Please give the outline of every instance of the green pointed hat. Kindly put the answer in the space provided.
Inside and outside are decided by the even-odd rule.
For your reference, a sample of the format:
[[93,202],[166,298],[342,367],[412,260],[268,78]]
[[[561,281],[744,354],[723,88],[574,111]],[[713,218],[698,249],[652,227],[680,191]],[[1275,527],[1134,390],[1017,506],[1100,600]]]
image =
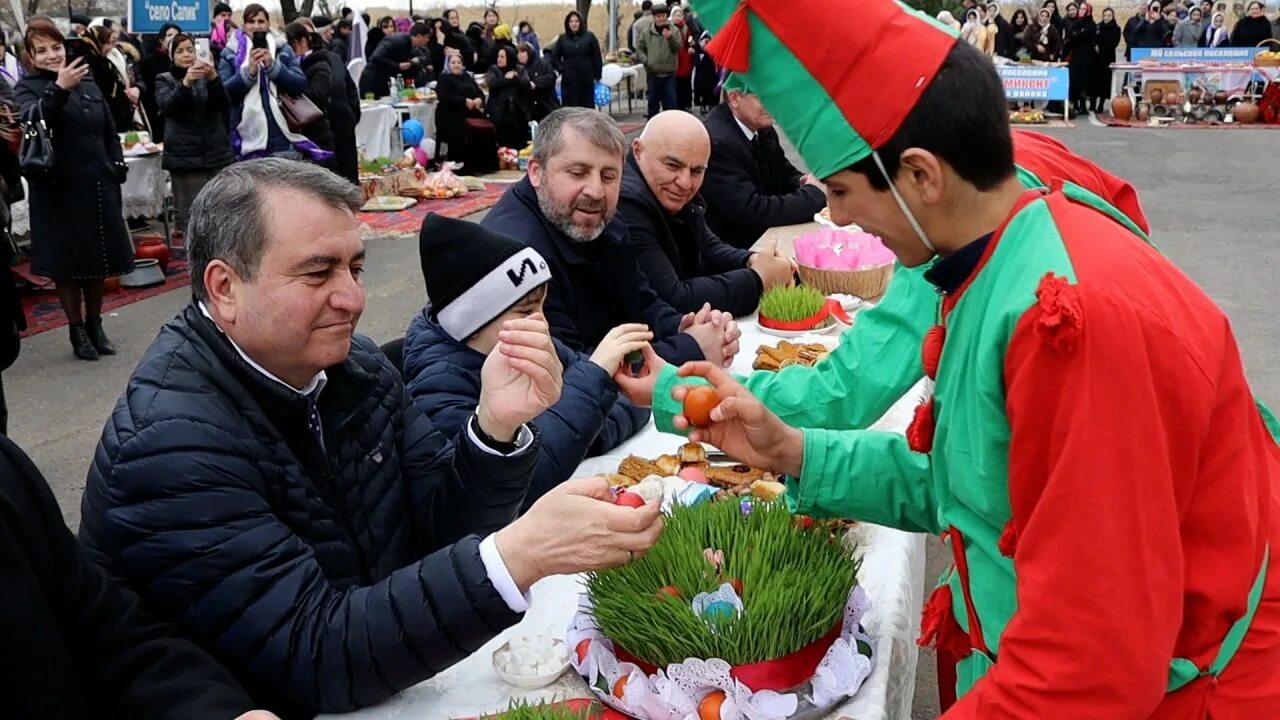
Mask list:
[[732,72],[724,86],[731,90],[730,81],[758,96],[796,147],[815,176],[825,178],[870,155],[892,137],[942,65],[957,40],[954,30],[894,0],[691,0],[700,20],[715,36],[707,48],[720,66]]

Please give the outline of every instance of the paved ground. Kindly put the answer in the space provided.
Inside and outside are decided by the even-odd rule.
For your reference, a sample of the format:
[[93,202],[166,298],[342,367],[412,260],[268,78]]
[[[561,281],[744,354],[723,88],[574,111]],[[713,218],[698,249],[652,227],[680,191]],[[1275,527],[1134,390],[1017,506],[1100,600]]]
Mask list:
[[[1086,126],[1053,132],[1080,152],[1136,184],[1153,224],[1158,245],[1215,298],[1232,318],[1256,393],[1273,406],[1280,405],[1280,367],[1272,354],[1280,344],[1280,325],[1273,320],[1278,298],[1273,279],[1280,266],[1280,237],[1273,225],[1280,178],[1271,161],[1279,136],[1270,132],[1109,130]],[[176,291],[124,307],[107,320],[107,328],[122,354],[96,363],[79,362],[72,357],[65,328],[41,334],[25,341],[20,359],[3,377],[10,409],[10,435],[29,452],[52,484],[68,524],[77,525],[85,472],[102,427],[130,373],[159,327],[185,305],[187,293]],[[418,265],[416,237],[379,238],[368,242],[368,304],[360,330],[381,342],[402,334],[411,314],[423,304],[424,292]],[[931,718],[937,715],[931,653],[922,653],[915,718]],[[945,559],[932,551],[926,585],[941,571]]]

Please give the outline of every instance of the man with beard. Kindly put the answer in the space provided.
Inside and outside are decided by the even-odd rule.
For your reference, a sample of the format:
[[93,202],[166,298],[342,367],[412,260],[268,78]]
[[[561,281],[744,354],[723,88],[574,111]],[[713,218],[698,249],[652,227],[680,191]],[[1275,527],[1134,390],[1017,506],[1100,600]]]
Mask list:
[[604,113],[581,108],[562,108],[551,113],[539,126],[527,177],[509,189],[481,223],[488,230],[526,241],[550,264],[552,278],[544,308],[553,336],[577,351],[590,352],[614,326],[632,322],[646,323],[654,333],[654,351],[669,362],[678,363],[704,358],[719,366],[728,366],[737,352],[740,333],[731,316],[708,306],[683,316],[655,293],[640,269],[624,224],[613,218],[618,205],[626,142],[616,123]]

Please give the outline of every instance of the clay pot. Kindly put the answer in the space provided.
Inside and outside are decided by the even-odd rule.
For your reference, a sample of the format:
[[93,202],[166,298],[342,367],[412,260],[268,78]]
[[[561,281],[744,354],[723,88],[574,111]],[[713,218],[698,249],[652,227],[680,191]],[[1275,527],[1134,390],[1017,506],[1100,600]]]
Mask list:
[[1111,100],[1111,110],[1113,117],[1121,121],[1129,121],[1133,114],[1134,106],[1132,99],[1122,93]]
[[1216,91],[1212,98],[1213,104],[1218,105],[1225,105],[1229,96],[1228,92],[1224,91]]
[[1180,105],[1183,100],[1182,94],[1177,92],[1168,92],[1164,98],[1164,104],[1174,106]]
[[1253,124],[1257,119],[1260,112],[1259,106],[1250,101],[1243,101],[1236,104],[1232,110],[1234,116],[1235,122],[1243,124]]
[[157,261],[161,270],[166,271],[170,258],[170,251],[163,241],[153,238],[138,241],[135,256],[138,259],[153,259]]
[[120,290],[120,276],[105,277],[104,284],[104,294],[108,294],[116,292]]
[[1204,89],[1197,87],[1193,87],[1187,94],[1187,100],[1194,105],[1202,102],[1204,95]]
[[1144,123],[1148,121],[1151,113],[1151,103],[1143,101],[1137,105],[1136,120]]
[[1154,105],[1161,104],[1164,98],[1164,90],[1161,88],[1152,88],[1147,94],[1146,100],[1147,100]]

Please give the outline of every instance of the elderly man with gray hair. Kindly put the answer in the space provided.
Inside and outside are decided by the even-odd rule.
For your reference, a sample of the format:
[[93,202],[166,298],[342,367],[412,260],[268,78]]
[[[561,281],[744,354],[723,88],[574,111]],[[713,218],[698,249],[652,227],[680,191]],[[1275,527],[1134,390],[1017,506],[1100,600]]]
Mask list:
[[141,361],[105,428],[86,482],[80,536],[93,558],[141,595],[149,610],[170,620],[234,671],[259,703],[287,718],[372,705],[454,664],[521,617],[531,584],[545,575],[614,567],[651,546],[662,529],[658,507],[615,508],[603,479],[572,481],[547,494],[516,520],[537,461],[539,438],[528,422],[559,399],[562,370],[541,314],[508,322],[484,364],[478,408],[454,438],[445,438],[409,401],[398,372],[371,341],[353,333],[366,301],[361,277],[367,257],[353,213],[360,203],[359,190],[322,168],[296,161],[267,159],[231,165],[206,185],[192,206],[188,238],[194,299],[160,333]]

